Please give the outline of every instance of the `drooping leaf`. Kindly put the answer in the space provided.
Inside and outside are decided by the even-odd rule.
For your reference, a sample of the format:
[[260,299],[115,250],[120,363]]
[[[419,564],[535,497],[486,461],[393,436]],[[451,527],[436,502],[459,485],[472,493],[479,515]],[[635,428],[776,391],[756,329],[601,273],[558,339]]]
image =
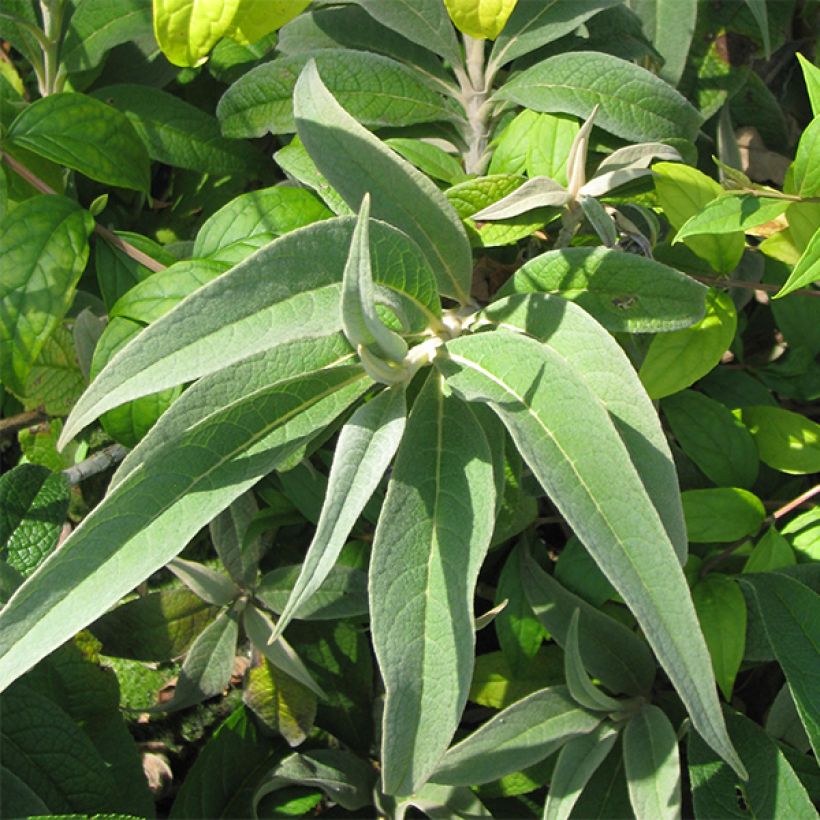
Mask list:
[[808,474],[820,471],[820,425],[803,415],[780,407],[753,406],[742,409],[742,419],[754,438],[762,461],[775,469],[791,474]]
[[668,331],[687,327],[702,319],[706,289],[694,280],[663,264],[650,259],[603,248],[568,248],[544,253],[526,262],[497,294],[502,296],[517,292],[549,292],[577,303],[610,331],[634,333]]
[[677,736],[669,718],[657,706],[646,704],[627,723],[623,737],[623,752],[626,776],[630,799],[637,820],[663,819],[674,820],[681,817],[681,775]]
[[308,61],[315,61],[324,83],[347,113],[367,127],[403,127],[421,123],[455,120],[459,117],[457,108],[445,103],[445,99],[429,86],[423,74],[388,57],[370,52],[341,49],[328,49],[313,54],[283,57],[261,64],[238,79],[221,98],[216,111],[225,137],[259,137],[267,133],[278,134],[293,133],[296,129],[294,119],[294,89],[298,78]]
[[637,142],[673,138],[693,140],[703,119],[687,100],[666,83],[646,70],[613,56],[599,52],[578,51],[555,55],[518,74],[495,93],[496,99],[509,100],[537,111],[569,113],[586,118],[595,105],[601,105],[595,124],[621,138]]
[[494,716],[474,732],[448,750],[439,763],[431,778],[433,782],[454,785],[474,785],[492,781],[506,774],[521,770],[550,755],[571,738],[593,731],[602,719],[576,705],[564,686],[552,686],[538,691],[516,702]]
[[67,515],[69,502],[69,487],[62,476],[36,464],[21,464],[0,476],[0,556],[24,576],[30,575],[36,568],[56,547]]
[[[499,414],[536,477],[633,612],[657,656],[686,705],[693,722],[734,766],[743,771],[725,731],[711,676],[703,674],[708,655],[674,547],[604,406],[562,357],[537,341],[501,331],[457,339],[447,344],[447,358],[439,360],[454,391],[470,400],[487,402]],[[610,492],[613,486],[620,487],[617,497]]]
[[466,304],[469,300],[472,265],[469,244],[460,220],[434,183],[393,152],[349,115],[336,101],[321,80],[315,62],[310,62],[302,72],[294,92],[294,112],[299,136],[319,169],[353,209],[357,208],[364,194],[370,192],[373,202],[372,215],[401,229],[417,242],[437,277],[441,292]]
[[147,192],[150,188],[149,157],[144,145],[125,115],[92,97],[77,93],[58,93],[41,98],[24,109],[15,119],[6,134],[9,142],[50,160],[73,169],[90,178],[106,184]]
[[734,338],[737,325],[737,314],[730,295],[711,288],[706,297],[706,313],[703,319],[688,327],[668,333],[660,334],[653,339],[639,371],[639,376],[650,398],[657,399],[669,396],[689,386],[708,373],[717,365]]
[[0,256],[3,260],[4,274],[0,283],[0,379],[7,390],[23,395],[30,370],[48,339],[67,311],[88,256],[88,237],[93,227],[93,221],[89,213],[79,208],[73,201],[58,195],[38,196],[20,204],[0,224]]
[[745,599],[735,580],[721,573],[713,572],[698,581],[692,588],[692,595],[698,617],[710,654],[717,682],[727,701],[731,700],[734,682],[745,652],[746,624],[746,606]]
[[[444,397],[440,376],[433,371],[415,402],[398,453],[374,538],[369,577],[372,637],[386,691],[382,736],[382,774],[384,790],[389,794],[413,794],[428,778],[455,731],[466,700],[472,675],[474,636],[472,599],[476,580],[493,531],[495,489],[490,452],[482,429],[470,410],[454,397]],[[434,688],[420,685],[433,676],[438,683]]]
[[403,387],[386,390],[359,408],[343,428],[337,443],[326,495],[317,527],[299,576],[293,588],[277,625],[277,634],[281,634],[302,605],[320,588],[334,564],[354,524],[381,479],[397,448],[404,432],[406,413],[406,401]]
[[570,739],[561,750],[549,785],[549,789],[543,815],[544,820],[565,820],[570,817],[573,808],[589,780],[610,752],[618,738],[618,731],[606,723],[602,723],[591,732]]

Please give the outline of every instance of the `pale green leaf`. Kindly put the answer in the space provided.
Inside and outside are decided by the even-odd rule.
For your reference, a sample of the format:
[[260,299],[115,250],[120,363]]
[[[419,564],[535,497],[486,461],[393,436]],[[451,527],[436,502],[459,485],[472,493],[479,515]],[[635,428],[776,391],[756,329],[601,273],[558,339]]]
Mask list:
[[610,752],[618,738],[618,730],[609,725],[603,723],[590,733],[570,739],[561,749],[551,778],[543,815],[544,820],[567,820],[588,781]]
[[677,86],[683,73],[694,33],[698,10],[697,0],[636,0],[632,0],[629,4],[641,19],[643,30],[655,49],[661,56],[664,62],[658,73],[660,77],[672,85]]
[[606,409],[625,445],[648,494],[655,506],[681,562],[685,561],[686,539],[675,470],[667,443],[656,413],[645,394],[635,373],[625,354],[606,331],[577,306],[546,294],[534,293],[508,297],[492,304],[482,313],[483,317],[505,328],[519,328],[543,342],[572,368],[575,380],[582,381]]
[[440,180],[448,184],[453,185],[463,181],[467,178],[460,162],[455,156],[434,144],[415,139],[400,137],[392,137],[385,140],[387,145],[430,177]]
[[[341,282],[354,223],[352,219],[322,221],[279,238],[184,300],[115,355],[77,403],[65,426],[64,443],[106,410],[143,395],[214,372],[289,340],[324,337],[341,328],[339,309]],[[414,330],[421,330],[434,320],[440,308],[429,268],[417,247],[390,226],[373,224],[371,228],[374,279],[385,287],[392,306],[398,303]]]
[[148,154],[142,141],[125,115],[96,99],[79,93],[57,93],[40,99],[25,108],[15,119],[9,128],[6,137],[10,144],[21,147],[51,161],[68,167],[102,183],[147,192],[150,187],[150,163]]
[[610,331],[633,333],[667,331],[688,327],[702,318],[706,288],[689,277],[657,261],[639,256],[602,248],[568,248],[544,253],[526,262],[497,294],[503,296],[511,293],[540,292],[554,293],[581,306]]
[[555,55],[518,74],[495,93],[497,99],[508,100],[538,111],[569,113],[586,118],[596,105],[601,105],[595,121],[597,126],[621,138],[637,142],[671,138],[694,139],[702,121],[701,115],[672,87],[648,71],[618,58],[604,53],[579,51]]
[[404,432],[406,415],[406,401],[404,387],[389,388],[360,407],[343,427],[336,445],[325,499],[315,534],[304,560],[299,578],[294,585],[277,625],[277,635],[282,633],[290,620],[320,587],[327,577],[348,537],[353,526],[378,485],[398,446]]
[[362,394],[370,383],[358,367],[342,367],[283,383],[252,388],[232,404],[216,412],[153,452],[117,485],[61,546],[19,590],[0,614],[0,688],[9,683],[70,636],[90,623],[123,595],[178,554],[195,533],[248,488],[294,452],[305,438],[316,434]]
[[820,645],[820,603],[817,593],[799,581],[779,573],[743,575],[739,582],[753,590],[770,645],[784,673],[797,709],[816,756],[820,750],[820,726],[816,706],[816,694],[820,673],[817,662]]
[[621,704],[617,700],[605,694],[592,683],[584,667],[579,646],[579,631],[580,609],[575,609],[572,615],[566,637],[565,648],[565,675],[567,686],[573,699],[580,705],[592,711],[614,712],[619,710]]
[[219,606],[224,606],[229,604],[239,597],[240,591],[233,581],[224,574],[212,569],[206,565],[176,557],[169,562],[166,566],[179,580],[199,597],[209,603]]
[[311,62],[304,69],[294,90],[294,109],[299,135],[313,160],[350,207],[357,208],[364,194],[370,192],[373,202],[373,216],[398,227],[417,242],[437,277],[441,293],[468,304],[472,269],[472,261],[468,241],[460,220],[434,183],[397,155],[344,111],[322,82],[315,63]]
[[765,515],[765,509],[759,498],[750,492],[739,488],[729,487],[688,490],[682,493],[683,506],[689,540],[697,543],[731,542],[757,533],[763,522]]
[[755,441],[762,461],[777,470],[791,474],[808,474],[820,471],[820,426],[806,416],[780,407],[752,406],[741,409],[743,423],[750,431]]
[[236,14],[230,26],[225,32],[225,36],[244,45],[255,43],[279,28],[301,12],[309,5],[310,0],[240,0]]
[[448,12],[456,27],[462,32],[474,38],[494,40],[499,35],[516,5],[517,0],[444,0]]
[[639,371],[639,376],[650,398],[659,399],[673,394],[689,386],[708,373],[717,365],[733,340],[737,324],[736,311],[730,295],[711,288],[706,297],[706,313],[703,319],[689,327],[656,336],[652,341]]
[[553,753],[572,737],[589,733],[600,723],[601,717],[585,710],[577,705],[563,686],[553,686],[535,692],[507,707],[446,752],[431,778],[434,782],[455,785],[474,785],[493,781],[504,775],[523,769],[543,759]]
[[237,613],[232,609],[221,612],[217,617],[196,639],[191,646],[181,667],[172,698],[153,707],[148,711],[169,712],[186,708],[221,693],[228,685],[233,671],[239,633]]
[[507,195],[471,214],[477,221],[508,219],[539,208],[548,207],[560,208],[569,201],[570,195],[563,186],[550,178],[537,176],[528,180]]
[[458,109],[430,87],[423,74],[390,58],[370,52],[341,49],[327,49],[314,54],[282,57],[258,66],[239,78],[221,98],[216,112],[226,137],[259,137],[267,133],[278,134],[293,133],[296,129],[294,121],[294,88],[298,78],[308,61],[315,61],[324,83],[346,112],[361,123],[370,127],[407,126],[414,124],[459,119]]
[[[652,166],[658,200],[665,215],[674,228],[681,229],[688,220],[696,216],[711,202],[724,194],[723,188],[714,180],[695,168],[678,163],[660,162]],[[728,233],[705,236],[689,237],[684,240],[687,247],[719,273],[730,274],[739,263],[745,246],[745,238],[741,229]]]
[[[429,782],[414,795],[396,801],[396,817],[401,817],[408,807],[415,807],[432,820],[451,820],[455,818],[469,818],[473,820],[480,818],[492,818],[493,815],[478,798],[473,790],[465,786],[447,786]],[[382,805],[389,811],[394,803],[388,798],[382,800]]]
[[177,167],[218,175],[236,173],[253,174],[260,164],[261,156],[245,142],[227,139],[220,134],[219,124],[213,116],[169,93],[144,85],[121,84],[106,86],[94,91],[94,96],[125,114],[153,160]]
[[[474,641],[473,608],[474,586],[493,531],[495,487],[490,452],[482,429],[469,408],[454,397],[444,397],[440,374],[432,372],[414,404],[397,456],[374,538],[369,577],[372,638],[386,690],[382,735],[382,776],[386,794],[412,794],[426,781],[456,730],[472,678]],[[422,681],[436,679],[436,686],[419,686]]]
[[669,718],[656,706],[645,704],[637,714],[628,721],[623,736],[623,752],[626,776],[631,804],[637,820],[676,820],[681,817],[681,772],[677,737]]
[[47,340],[71,305],[75,288],[85,266],[88,255],[88,237],[93,227],[93,218],[71,201],[59,195],[36,196],[18,205],[0,224],[0,253],[4,272],[0,285],[0,379],[7,390],[23,396],[30,369],[39,356]]
[[696,610],[709,650],[718,685],[727,701],[731,701],[735,679],[744,656],[745,648],[747,613],[745,599],[735,580],[724,574],[713,572],[698,581],[692,588],[692,595]]
[[775,219],[782,214],[791,203],[787,199],[769,198],[748,194],[727,194],[707,202],[704,207],[685,222],[675,236],[675,242],[683,241],[687,237],[702,234],[723,234],[744,231]]
[[[649,642],[687,708],[694,724],[739,771],[743,770],[727,736],[711,675],[704,673],[709,656],[698,625],[678,556],[631,460],[630,455],[605,408],[567,360],[545,345],[523,336],[499,331],[456,339],[447,345],[447,358],[437,360],[453,390],[469,400],[487,402],[499,414],[536,477],[637,618]],[[618,486],[617,497],[610,491]]]
[[540,47],[571,33],[588,19],[604,9],[616,5],[620,0],[575,0],[569,3],[558,0],[519,0],[517,5],[501,34],[497,39],[492,50],[489,65],[492,72],[509,62]]
[[820,280],[820,227],[814,234],[800,257],[797,261],[789,277],[774,298],[780,298],[800,288],[807,287]]

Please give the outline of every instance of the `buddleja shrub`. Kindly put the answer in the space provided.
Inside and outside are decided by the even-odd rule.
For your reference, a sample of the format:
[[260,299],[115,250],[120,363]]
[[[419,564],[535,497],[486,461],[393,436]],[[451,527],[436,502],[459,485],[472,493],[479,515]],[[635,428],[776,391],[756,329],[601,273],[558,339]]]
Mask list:
[[[37,538],[41,553],[27,554],[22,523],[53,503],[65,514],[67,492],[46,470],[21,464],[0,487],[11,514],[2,532],[11,568],[2,581],[11,598],[0,614],[0,688],[18,680],[3,698],[24,709],[47,678],[85,662],[66,641],[89,625],[104,654],[156,661],[184,657],[173,696],[150,712],[178,711],[221,693],[231,680],[238,643],[249,640],[257,660],[245,683],[244,703],[294,747],[306,741],[322,703],[332,704],[321,725],[345,741],[287,756],[265,745],[242,709],[222,725],[176,799],[175,814],[208,816],[208,778],[263,765],[249,793],[225,794],[219,813],[249,813],[287,784],[310,784],[346,809],[402,816],[411,805],[433,816],[489,816],[474,791],[525,772],[548,788],[544,817],[568,817],[580,798],[641,818],[681,816],[683,797],[677,727],[689,716],[688,764],[698,816],[713,816],[738,783],[757,813],[771,805],[763,784],[775,767],[793,816],[811,816],[811,801],[783,752],[757,725],[718,703],[717,683],[728,700],[745,650],[721,642],[720,627],[746,617],[745,593],[732,577],[687,563],[688,543],[726,543],[759,533],[764,517],[752,492],[767,425],[785,424],[781,408],[743,404],[742,420],[689,385],[711,372],[736,336],[736,304],[671,266],[729,275],[748,255],[742,232],[795,207],[802,216],[817,196],[810,128],[797,148],[794,194],[761,187],[722,163],[734,194],[685,163],[705,116],[674,89],[687,52],[663,37],[665,79],[599,50],[538,54],[583,26],[639,19],[617,2],[503,4],[489,17],[483,3],[365,1],[321,5],[281,29],[277,57],[240,75],[218,103],[221,137],[202,113],[187,111],[195,137],[182,151],[167,130],[182,102],[134,85],[103,86],[92,95],[59,92],[70,71],[32,62],[43,98],[16,113],[3,140],[12,170],[44,186],[22,163],[29,153],[109,185],[148,190],[148,157],[180,167],[258,169],[261,159],[241,138],[296,133],[275,157],[289,176],[316,191],[328,207],[301,188],[271,188],[237,197],[207,219],[182,262],[138,234],[114,246],[160,271],[128,270],[123,282],[99,279],[110,320],[87,363],[93,378],[64,421],[61,448],[98,420],[130,449],[103,498],[58,550],[55,522]],[[20,397],[36,395],[32,374],[71,304],[95,224],[90,213],[54,191],[22,202],[4,219],[1,243],[22,282],[4,287],[3,385]],[[768,574],[743,580],[770,640],[753,660],[779,660],[791,688],[780,700],[784,718],[796,710],[816,750],[817,724],[801,663],[813,663],[810,645],[782,642],[777,633],[800,632],[791,605],[816,609],[816,596],[800,579]],[[207,26],[191,4],[155,0],[155,38],[174,64],[198,66],[223,35],[249,48],[307,5],[273,3],[264,21],[241,3]],[[461,726],[476,671],[476,631],[495,618],[511,689],[540,661],[545,632],[560,649],[536,688],[523,683],[520,697],[484,699],[502,710],[465,736]],[[283,500],[283,486],[316,530],[301,562],[261,574],[264,523],[251,488],[273,505]],[[377,751],[364,730],[345,725],[344,704],[373,697],[367,642],[356,629],[333,636],[304,639],[313,619],[367,621],[382,686]],[[556,238],[498,289],[475,276],[472,249],[512,246],[546,225]],[[532,498],[521,487],[531,477],[573,533],[551,575],[535,532]],[[498,580],[497,608],[475,618],[476,585],[490,549],[521,535]],[[679,446],[717,487],[680,490],[675,461],[652,399],[658,399]],[[101,10],[79,3],[63,47],[84,68],[118,41],[89,33],[83,59],[68,47]],[[464,166],[441,148],[408,136],[378,137],[370,130],[434,123],[460,150]],[[59,805],[66,810],[129,810],[113,781],[84,803],[72,794]],[[206,525],[222,567],[176,558]],[[114,606],[137,586],[166,566],[184,584]],[[777,569],[778,531],[769,531],[749,558],[748,572]],[[36,270],[51,276],[39,331],[29,333]],[[809,242],[781,294],[812,283],[815,259]],[[352,556],[350,539],[362,517],[376,525],[368,557]],[[310,467],[334,442],[327,484],[316,492]],[[16,805],[30,805],[28,776],[9,763]],[[659,213],[676,229],[686,251],[658,243]],[[589,155],[594,135],[618,141],[591,173]],[[715,453],[699,415],[733,445],[731,458]],[[600,606],[617,596],[635,620],[613,617]],[[804,460],[781,468],[806,474],[814,465],[807,437]],[[341,655],[352,661],[362,692],[351,693]],[[136,631],[159,613],[161,640]],[[48,253],[25,241],[31,227],[47,239]],[[766,767],[755,755],[763,746],[777,762]],[[643,201],[616,193],[638,184]],[[660,668],[676,692],[655,685]],[[510,102],[526,107],[512,119],[504,114]],[[450,20],[465,32],[463,52]],[[100,765],[92,747],[82,765]]]

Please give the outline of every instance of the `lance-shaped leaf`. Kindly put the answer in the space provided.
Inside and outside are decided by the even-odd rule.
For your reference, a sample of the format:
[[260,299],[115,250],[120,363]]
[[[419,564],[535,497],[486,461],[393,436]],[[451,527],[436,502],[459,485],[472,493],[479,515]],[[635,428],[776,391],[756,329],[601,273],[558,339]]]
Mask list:
[[568,248],[544,253],[526,262],[502,288],[497,295],[540,291],[554,293],[579,304],[609,331],[638,333],[668,331],[685,328],[703,317],[706,288],[691,278],[657,261],[640,256],[602,248]]
[[191,537],[231,502],[300,447],[303,440],[325,427],[371,384],[358,367],[343,367],[252,392],[204,420],[159,450],[124,479],[17,592],[0,614],[0,689],[101,614],[118,599],[180,552]]
[[347,113],[332,96],[320,78],[315,62],[311,61],[302,72],[294,92],[294,114],[299,135],[313,161],[350,207],[357,209],[365,193],[370,192],[373,199],[373,215],[401,229],[417,242],[436,275],[442,293],[468,304],[472,269],[470,246],[460,219],[434,183],[388,147]]
[[726,194],[709,202],[683,224],[673,240],[675,244],[687,237],[702,234],[721,234],[747,230],[775,219],[782,214],[791,203],[786,199],[762,197],[750,194],[740,195]]
[[595,198],[582,193],[578,197],[578,202],[588,222],[604,245],[609,248],[614,247],[618,240],[618,233],[613,219],[607,212],[604,206]]
[[698,11],[697,0],[650,0],[630,7],[641,17],[644,33],[663,59],[663,63],[658,72],[659,76],[673,86],[677,86],[684,70],[696,24]]
[[539,690],[514,703],[493,717],[474,732],[447,751],[431,777],[434,782],[455,785],[473,785],[489,782],[534,764],[556,751],[570,738],[593,731],[601,721],[601,717],[582,708],[574,701],[565,687],[555,686]]
[[590,733],[572,738],[561,749],[550,781],[548,794],[543,813],[544,820],[567,820],[588,781],[608,755],[618,738],[618,730],[608,724],[603,723]]
[[433,372],[415,402],[399,451],[374,538],[369,577],[372,638],[386,690],[382,735],[382,776],[386,794],[412,794],[426,781],[456,730],[470,685],[474,659],[473,593],[479,570],[490,541],[494,523],[494,481],[490,451],[480,425],[468,407],[454,397],[444,397],[440,374]]
[[331,468],[325,500],[313,540],[309,548],[300,573],[277,625],[276,636],[280,635],[299,608],[322,584],[327,577],[348,537],[351,530],[380,481],[398,446],[405,428],[406,408],[405,390],[402,386],[388,389],[360,407],[342,429],[336,446],[333,464]]
[[168,563],[167,568],[192,591],[206,602],[219,606],[225,606],[234,601],[239,595],[240,591],[233,581],[225,575],[202,564],[177,557]]
[[447,786],[429,782],[412,796],[395,800],[383,797],[379,801],[380,808],[389,816],[393,816],[398,820],[404,820],[408,807],[415,807],[432,820],[448,820],[455,817],[476,819],[481,818],[493,818],[492,814],[477,797],[473,790],[465,786]]
[[341,321],[345,335],[353,348],[367,347],[374,355],[401,363],[408,350],[407,343],[397,334],[387,328],[381,321],[376,312],[375,297],[371,266],[369,229],[370,195],[366,194],[362,201],[352,238],[343,280],[341,307]]
[[560,54],[547,59],[518,74],[495,93],[497,99],[512,101],[537,111],[570,113],[585,118],[597,103],[601,106],[595,122],[601,128],[627,140],[638,141],[660,140],[672,137],[693,140],[702,122],[701,114],[681,95],[662,80],[643,68],[608,54],[578,51]]
[[546,176],[536,176],[526,182],[511,193],[487,207],[471,215],[471,218],[478,221],[507,219],[541,207],[561,207],[569,201],[570,195],[562,185]]
[[809,286],[820,280],[820,228],[813,235],[787,280],[774,297],[780,298],[800,288]]
[[[325,336],[341,328],[339,305],[342,278],[354,224],[353,218],[322,221],[281,237],[183,300],[179,305],[150,326],[112,358],[77,403],[63,430],[63,444],[105,411],[124,402],[214,372],[287,341]],[[398,230],[380,222],[370,225],[374,279],[385,287],[379,294],[408,321],[411,329],[420,331],[435,321],[440,308],[430,268],[416,245]]]
[[674,728],[664,713],[656,706],[645,704],[639,713],[630,719],[624,731],[623,750],[626,775],[630,799],[637,820],[674,820],[681,817],[681,779],[678,743]]
[[7,389],[20,395],[24,394],[28,374],[46,342],[63,317],[72,301],[75,288],[88,258],[88,236],[93,228],[93,218],[73,201],[58,195],[36,196],[20,204],[2,222],[0,229],[0,254],[4,273],[0,281],[0,379]]
[[573,699],[582,706],[592,711],[614,712],[619,710],[622,706],[619,701],[605,694],[592,683],[584,667],[579,646],[579,628],[580,610],[576,609],[572,616],[566,638],[565,649],[565,676],[568,688]]
[[522,551],[520,567],[521,578],[530,606],[543,625],[560,646],[567,646],[571,613],[576,609],[580,610],[579,627],[579,650],[584,666],[612,691],[633,694],[644,694],[650,689],[656,673],[656,665],[645,642],[627,627],[589,604],[565,588],[550,575],[543,571],[529,554]]
[[629,453],[635,468],[662,521],[681,563],[686,561],[687,539],[676,474],[671,453],[657,415],[627,357],[609,334],[582,309],[561,299],[538,293],[506,298],[490,305],[482,315],[503,327],[521,329],[547,345],[574,369],[576,379],[582,379],[607,410]]
[[752,589],[772,649],[783,670],[797,710],[816,756],[820,750],[820,726],[816,706],[816,697],[818,677],[817,653],[820,646],[820,600],[817,593],[799,581],[779,573],[741,575],[740,582],[744,587]]
[[246,493],[235,500],[231,505],[212,521],[209,527],[212,542],[220,559],[233,580],[242,587],[250,586],[256,577],[259,560],[264,553],[265,547],[261,537],[248,532],[251,523],[259,512],[257,503],[252,493]]
[[658,159],[672,161],[683,161],[677,150],[663,143],[649,142],[624,147],[615,151],[603,160],[592,177],[581,189],[581,193],[596,197],[602,196],[617,187],[652,173],[649,167],[653,160]]
[[236,646],[239,632],[237,613],[232,609],[221,612],[213,622],[199,635],[190,648],[184,661],[171,699],[154,707],[149,711],[170,712],[189,707],[220,693],[230,682],[236,654]]
[[658,514],[603,403],[596,397],[572,363],[548,346],[522,335],[500,332],[459,338],[447,344],[448,357],[438,359],[452,389],[469,400],[487,402],[498,413],[536,477],[634,614],[655,653],[684,702],[697,730],[740,773],[746,775],[726,732],[709,664],[709,657],[679,560]]

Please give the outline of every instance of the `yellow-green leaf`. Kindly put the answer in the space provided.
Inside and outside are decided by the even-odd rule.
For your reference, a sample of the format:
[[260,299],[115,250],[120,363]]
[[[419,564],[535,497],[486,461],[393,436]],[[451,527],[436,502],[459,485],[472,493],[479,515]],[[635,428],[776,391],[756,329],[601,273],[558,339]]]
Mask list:
[[489,39],[493,40],[501,33],[518,0],[444,0],[448,13],[458,29],[464,33],[479,39]]
[[303,11],[309,4],[311,0],[240,0],[238,9],[231,26],[226,32],[226,36],[244,45],[248,45],[258,41],[267,35],[276,30]]
[[757,445],[762,461],[777,470],[792,474],[806,474],[820,471],[820,425],[803,415],[777,407],[756,406],[742,409],[742,422],[748,427]]

